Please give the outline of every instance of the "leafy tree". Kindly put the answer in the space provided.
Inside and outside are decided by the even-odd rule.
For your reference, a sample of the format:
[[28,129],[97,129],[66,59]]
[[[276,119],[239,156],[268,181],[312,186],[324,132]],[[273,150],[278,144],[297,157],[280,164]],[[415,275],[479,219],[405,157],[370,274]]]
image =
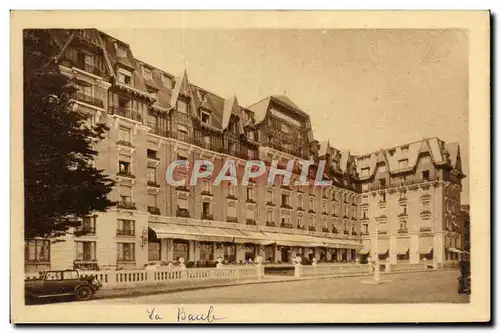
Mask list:
[[89,116],[74,110],[71,98],[75,91],[70,79],[60,73],[55,57],[60,51],[47,30],[25,30],[23,34],[24,50],[23,54],[24,66],[23,70],[24,80],[24,143],[25,239],[37,237],[58,237],[68,233],[70,228],[81,224],[75,221],[75,217],[82,217],[97,211],[104,211],[113,204],[107,197],[115,182],[106,176],[103,171],[95,168],[92,163],[97,153],[92,147],[102,140],[109,128],[102,123],[92,127],[86,125]]

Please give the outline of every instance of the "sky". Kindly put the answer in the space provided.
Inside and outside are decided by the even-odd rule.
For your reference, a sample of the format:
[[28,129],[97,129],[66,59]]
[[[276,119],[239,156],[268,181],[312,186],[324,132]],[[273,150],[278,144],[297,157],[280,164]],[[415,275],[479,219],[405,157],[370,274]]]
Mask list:
[[[241,106],[248,106],[270,95],[285,94],[310,115],[315,140],[330,140],[331,145],[339,149],[348,149],[354,154],[363,154],[431,137],[438,137],[447,142],[459,142],[464,173],[468,175],[469,136],[468,131],[468,47],[466,31],[457,29],[437,30],[412,29],[384,30],[260,29],[205,29],[193,30],[171,29],[109,29],[104,31],[130,45],[135,57],[176,76],[187,70],[189,81],[224,98],[236,95]],[[467,205],[469,188],[466,177],[461,202]]]

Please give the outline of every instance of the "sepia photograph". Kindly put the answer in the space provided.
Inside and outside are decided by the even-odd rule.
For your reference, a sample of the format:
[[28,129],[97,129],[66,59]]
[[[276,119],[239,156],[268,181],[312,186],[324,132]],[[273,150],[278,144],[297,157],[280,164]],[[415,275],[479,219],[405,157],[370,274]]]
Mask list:
[[[488,12],[391,13],[403,23],[382,25],[384,13],[284,12],[168,12],[140,13],[82,11],[80,22],[61,12],[12,12],[12,57],[16,57],[12,119],[12,175],[11,268],[13,313],[12,322],[76,322],[80,317],[87,322],[224,323],[439,321],[489,320],[489,16]],[[349,23],[357,14],[367,25]],[[391,304],[396,310],[376,316]],[[343,319],[333,309],[352,313]],[[423,19],[412,26],[411,14]],[[109,15],[108,25],[98,15]],[[212,24],[218,16],[225,24]],[[287,316],[278,313],[291,308]]]

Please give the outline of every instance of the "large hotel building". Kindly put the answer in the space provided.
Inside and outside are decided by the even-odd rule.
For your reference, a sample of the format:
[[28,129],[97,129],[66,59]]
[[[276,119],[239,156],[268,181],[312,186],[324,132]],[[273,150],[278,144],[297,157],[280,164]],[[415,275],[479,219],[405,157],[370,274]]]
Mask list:
[[[146,263],[172,261],[182,257],[191,265],[202,266],[220,257],[230,263],[240,263],[259,254],[271,262],[288,262],[296,255],[322,261],[365,261],[371,255],[395,263],[402,261],[415,263],[426,258],[438,265],[455,258],[463,240],[460,213],[461,180],[465,177],[461,170],[460,148],[457,143],[446,143],[437,138],[430,138],[361,155],[355,155],[314,139],[309,116],[287,96],[270,96],[249,106],[240,106],[236,96],[224,98],[190,82],[186,73],[175,76],[135,58],[129,45],[95,29],[79,30],[50,30],[52,41],[61,49],[57,59],[62,74],[72,79],[79,89],[74,98],[75,110],[88,113],[91,123],[105,123],[110,129],[105,139],[98,143],[95,166],[104,171],[117,182],[109,197],[116,205],[103,212],[83,218],[80,236],[69,234],[63,242],[52,243],[48,240],[34,239],[25,243],[25,271],[48,269],[113,267],[142,268]],[[279,182],[272,185],[257,181],[244,186],[228,185],[215,186],[207,179],[193,186],[170,186],[166,181],[165,171],[170,163],[180,159],[192,161],[199,159],[211,160],[217,167],[229,159],[242,168],[246,160],[272,161],[309,160],[316,169],[320,160],[326,160],[324,178],[333,181],[331,186],[296,186],[300,170],[294,169],[291,184],[286,186]]]

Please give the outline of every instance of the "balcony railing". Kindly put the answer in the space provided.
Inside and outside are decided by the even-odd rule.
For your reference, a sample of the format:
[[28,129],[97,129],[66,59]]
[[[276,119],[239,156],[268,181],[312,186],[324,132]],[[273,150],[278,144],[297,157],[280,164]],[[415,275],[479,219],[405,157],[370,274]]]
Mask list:
[[202,215],[201,219],[204,220],[212,220],[214,219],[212,214],[202,214]]
[[179,185],[181,186],[177,186],[174,188],[178,191],[190,192],[188,191],[190,191],[189,188],[188,188],[184,185]]
[[358,235],[356,231],[352,231],[351,234],[351,235],[356,236]]
[[315,213],[315,210],[314,209],[310,209],[309,208],[308,213]]
[[[148,125],[147,125],[150,129],[149,133],[160,136],[165,137],[169,137],[169,131],[165,129],[163,129],[157,126],[156,124],[148,123]],[[148,154],[148,158],[150,158],[149,156]]]
[[433,181],[439,180],[439,177],[433,175],[425,178],[417,178],[404,180],[396,179],[393,180],[388,183],[383,184],[381,183],[376,183],[372,184],[368,187],[368,191],[373,191],[392,188],[406,186],[414,185],[423,183]]
[[122,177],[124,177],[133,179],[137,178],[130,172],[126,171],[122,171],[117,173],[117,176]]
[[282,228],[291,228],[289,229],[293,228],[293,225],[290,223],[281,223],[280,226]]
[[177,217],[189,218],[190,217],[190,213],[189,213],[188,209],[177,209],[176,214]]
[[313,226],[309,226],[308,230],[311,231],[316,231],[316,228]]
[[134,148],[134,147],[131,142],[123,140],[118,140],[116,144],[122,146],[130,148]]
[[266,224],[266,226],[275,227],[275,222],[271,222],[267,221]]
[[161,215],[160,210],[160,209],[156,207],[148,206],[147,209],[150,214],[155,215]]
[[339,233],[338,228],[337,230],[334,226],[332,229],[332,234],[338,234]]
[[400,218],[404,218],[403,219],[408,217],[408,214],[406,213],[402,213],[398,214],[399,219]]
[[267,206],[271,206],[274,207],[275,205],[273,202],[269,201],[267,201],[266,204]]
[[209,190],[202,190],[201,193],[201,195],[208,196],[213,196],[213,193]]
[[156,154],[152,154],[148,153],[147,156],[147,158],[152,160],[159,161],[160,161],[160,159]]
[[431,216],[431,212],[427,210],[428,211],[422,211],[420,214],[421,218],[429,218]]
[[297,229],[301,230],[305,230],[305,226],[301,225],[303,226],[299,225],[298,224]]
[[246,202],[249,203],[256,203],[256,201],[252,198],[247,198]]
[[77,236],[90,235],[88,236],[95,235],[96,230],[94,226],[82,226],[75,228],[75,233],[76,233],[79,235]]
[[305,210],[301,207],[299,207],[298,206],[297,211],[303,211]]
[[228,194],[226,198],[228,199],[237,200],[239,199],[233,194]]
[[109,109],[109,113],[113,115],[116,115],[124,117],[138,122],[142,122],[142,115],[139,113],[130,109],[124,107],[116,106],[111,106]]
[[228,217],[227,216],[226,221],[232,223],[237,223],[238,221],[239,220],[235,217]]
[[344,230],[343,233],[345,235],[349,235],[349,232],[346,230]]
[[399,234],[404,234],[408,233],[408,229],[406,228],[404,229],[400,229],[396,232]]
[[135,230],[131,229],[117,229],[116,231],[116,235],[119,236],[135,236]]
[[75,62],[73,66],[84,71],[91,74],[102,77],[104,71],[97,67],[86,63],[80,62]]
[[159,185],[156,181],[147,181],[147,186],[150,187],[154,187],[158,188],[160,187],[160,183]]
[[136,205],[135,202],[127,201],[118,201],[117,203],[117,207],[123,209],[135,210],[136,209]]
[[292,208],[289,204],[281,204],[281,208],[289,209],[293,209]]
[[386,235],[389,233],[386,231],[379,231],[378,234],[381,235]]
[[432,228],[430,227],[421,227],[420,230],[421,233],[428,233],[432,232]]
[[249,225],[256,225],[256,221],[253,219],[246,219],[246,224]]
[[361,236],[367,236],[371,234],[368,232],[361,232]]
[[75,99],[81,102],[91,105],[101,108],[104,108],[104,104],[102,100],[98,98],[93,97],[79,92],[76,92],[75,95]]
[[323,227],[322,230],[322,232],[328,233],[329,231],[330,230],[326,227]]

